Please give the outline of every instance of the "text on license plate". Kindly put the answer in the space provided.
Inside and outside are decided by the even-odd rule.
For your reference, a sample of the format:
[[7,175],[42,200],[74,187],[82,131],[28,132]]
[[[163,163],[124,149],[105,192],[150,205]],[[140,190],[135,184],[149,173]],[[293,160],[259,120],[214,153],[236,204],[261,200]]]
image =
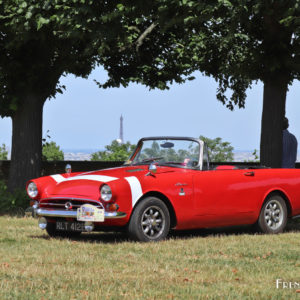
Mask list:
[[80,232],[85,231],[84,224],[85,223],[77,222],[59,221],[57,221],[56,224],[56,230],[63,231],[76,231]]

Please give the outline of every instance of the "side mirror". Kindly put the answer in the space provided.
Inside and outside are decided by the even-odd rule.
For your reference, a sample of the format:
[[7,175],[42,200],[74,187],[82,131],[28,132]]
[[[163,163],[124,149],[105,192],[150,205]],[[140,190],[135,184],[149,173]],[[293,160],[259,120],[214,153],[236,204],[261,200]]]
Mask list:
[[157,166],[153,163],[152,162],[149,166],[148,170],[149,172],[145,175],[147,176],[152,175],[150,176],[155,176],[155,175],[157,172]]

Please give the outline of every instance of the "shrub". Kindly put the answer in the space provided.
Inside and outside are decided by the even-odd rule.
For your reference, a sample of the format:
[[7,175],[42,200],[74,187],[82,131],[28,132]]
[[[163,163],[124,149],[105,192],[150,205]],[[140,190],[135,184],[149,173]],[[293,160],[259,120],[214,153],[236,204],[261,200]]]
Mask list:
[[29,206],[30,200],[30,199],[25,191],[21,190],[17,190],[13,193],[8,192],[7,187],[4,181],[0,179],[0,214],[9,214],[23,216],[26,208]]
[[229,162],[233,161],[234,158],[233,153],[234,148],[231,146],[230,142],[223,142],[221,138],[219,137],[212,139],[202,136],[200,136],[200,139],[204,141],[207,145],[209,154],[210,161],[213,162]]
[[46,161],[57,161],[64,160],[64,154],[62,150],[60,150],[60,148],[55,142],[51,141],[52,142],[47,142],[43,144],[42,154],[43,156],[43,160]]

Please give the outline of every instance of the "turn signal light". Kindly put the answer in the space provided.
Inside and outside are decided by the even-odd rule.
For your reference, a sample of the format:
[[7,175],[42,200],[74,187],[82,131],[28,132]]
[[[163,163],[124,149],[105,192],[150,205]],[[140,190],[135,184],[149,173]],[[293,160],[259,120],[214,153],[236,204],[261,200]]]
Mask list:
[[119,207],[118,205],[114,203],[114,204],[107,205],[106,208],[107,211],[112,212],[116,211],[120,208]]

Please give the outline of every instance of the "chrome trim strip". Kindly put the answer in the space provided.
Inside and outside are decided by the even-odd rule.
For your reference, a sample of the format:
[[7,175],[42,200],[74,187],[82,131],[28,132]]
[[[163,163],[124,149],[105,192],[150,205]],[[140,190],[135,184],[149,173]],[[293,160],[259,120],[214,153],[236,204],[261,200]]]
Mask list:
[[[54,217],[73,218],[77,218],[77,211],[60,210],[46,209],[44,209],[40,208],[36,210],[36,215],[39,217],[43,216],[44,217]],[[105,219],[113,219],[124,218],[128,215],[126,213],[122,212],[105,212]]]
[[[65,203],[49,203],[51,202],[43,203],[45,202],[39,204],[42,206],[50,206],[65,207]],[[83,205],[81,204],[72,203],[72,207],[78,207],[78,208]],[[103,206],[102,205],[98,203],[99,204],[94,206],[98,208],[103,208]]]
[[61,200],[63,201],[64,200],[73,202],[71,201],[80,201],[91,202],[95,203],[99,205],[101,205],[101,203],[99,201],[85,198],[68,197],[53,197],[49,198],[44,198],[38,201],[42,204],[43,204],[43,201],[52,200]]

